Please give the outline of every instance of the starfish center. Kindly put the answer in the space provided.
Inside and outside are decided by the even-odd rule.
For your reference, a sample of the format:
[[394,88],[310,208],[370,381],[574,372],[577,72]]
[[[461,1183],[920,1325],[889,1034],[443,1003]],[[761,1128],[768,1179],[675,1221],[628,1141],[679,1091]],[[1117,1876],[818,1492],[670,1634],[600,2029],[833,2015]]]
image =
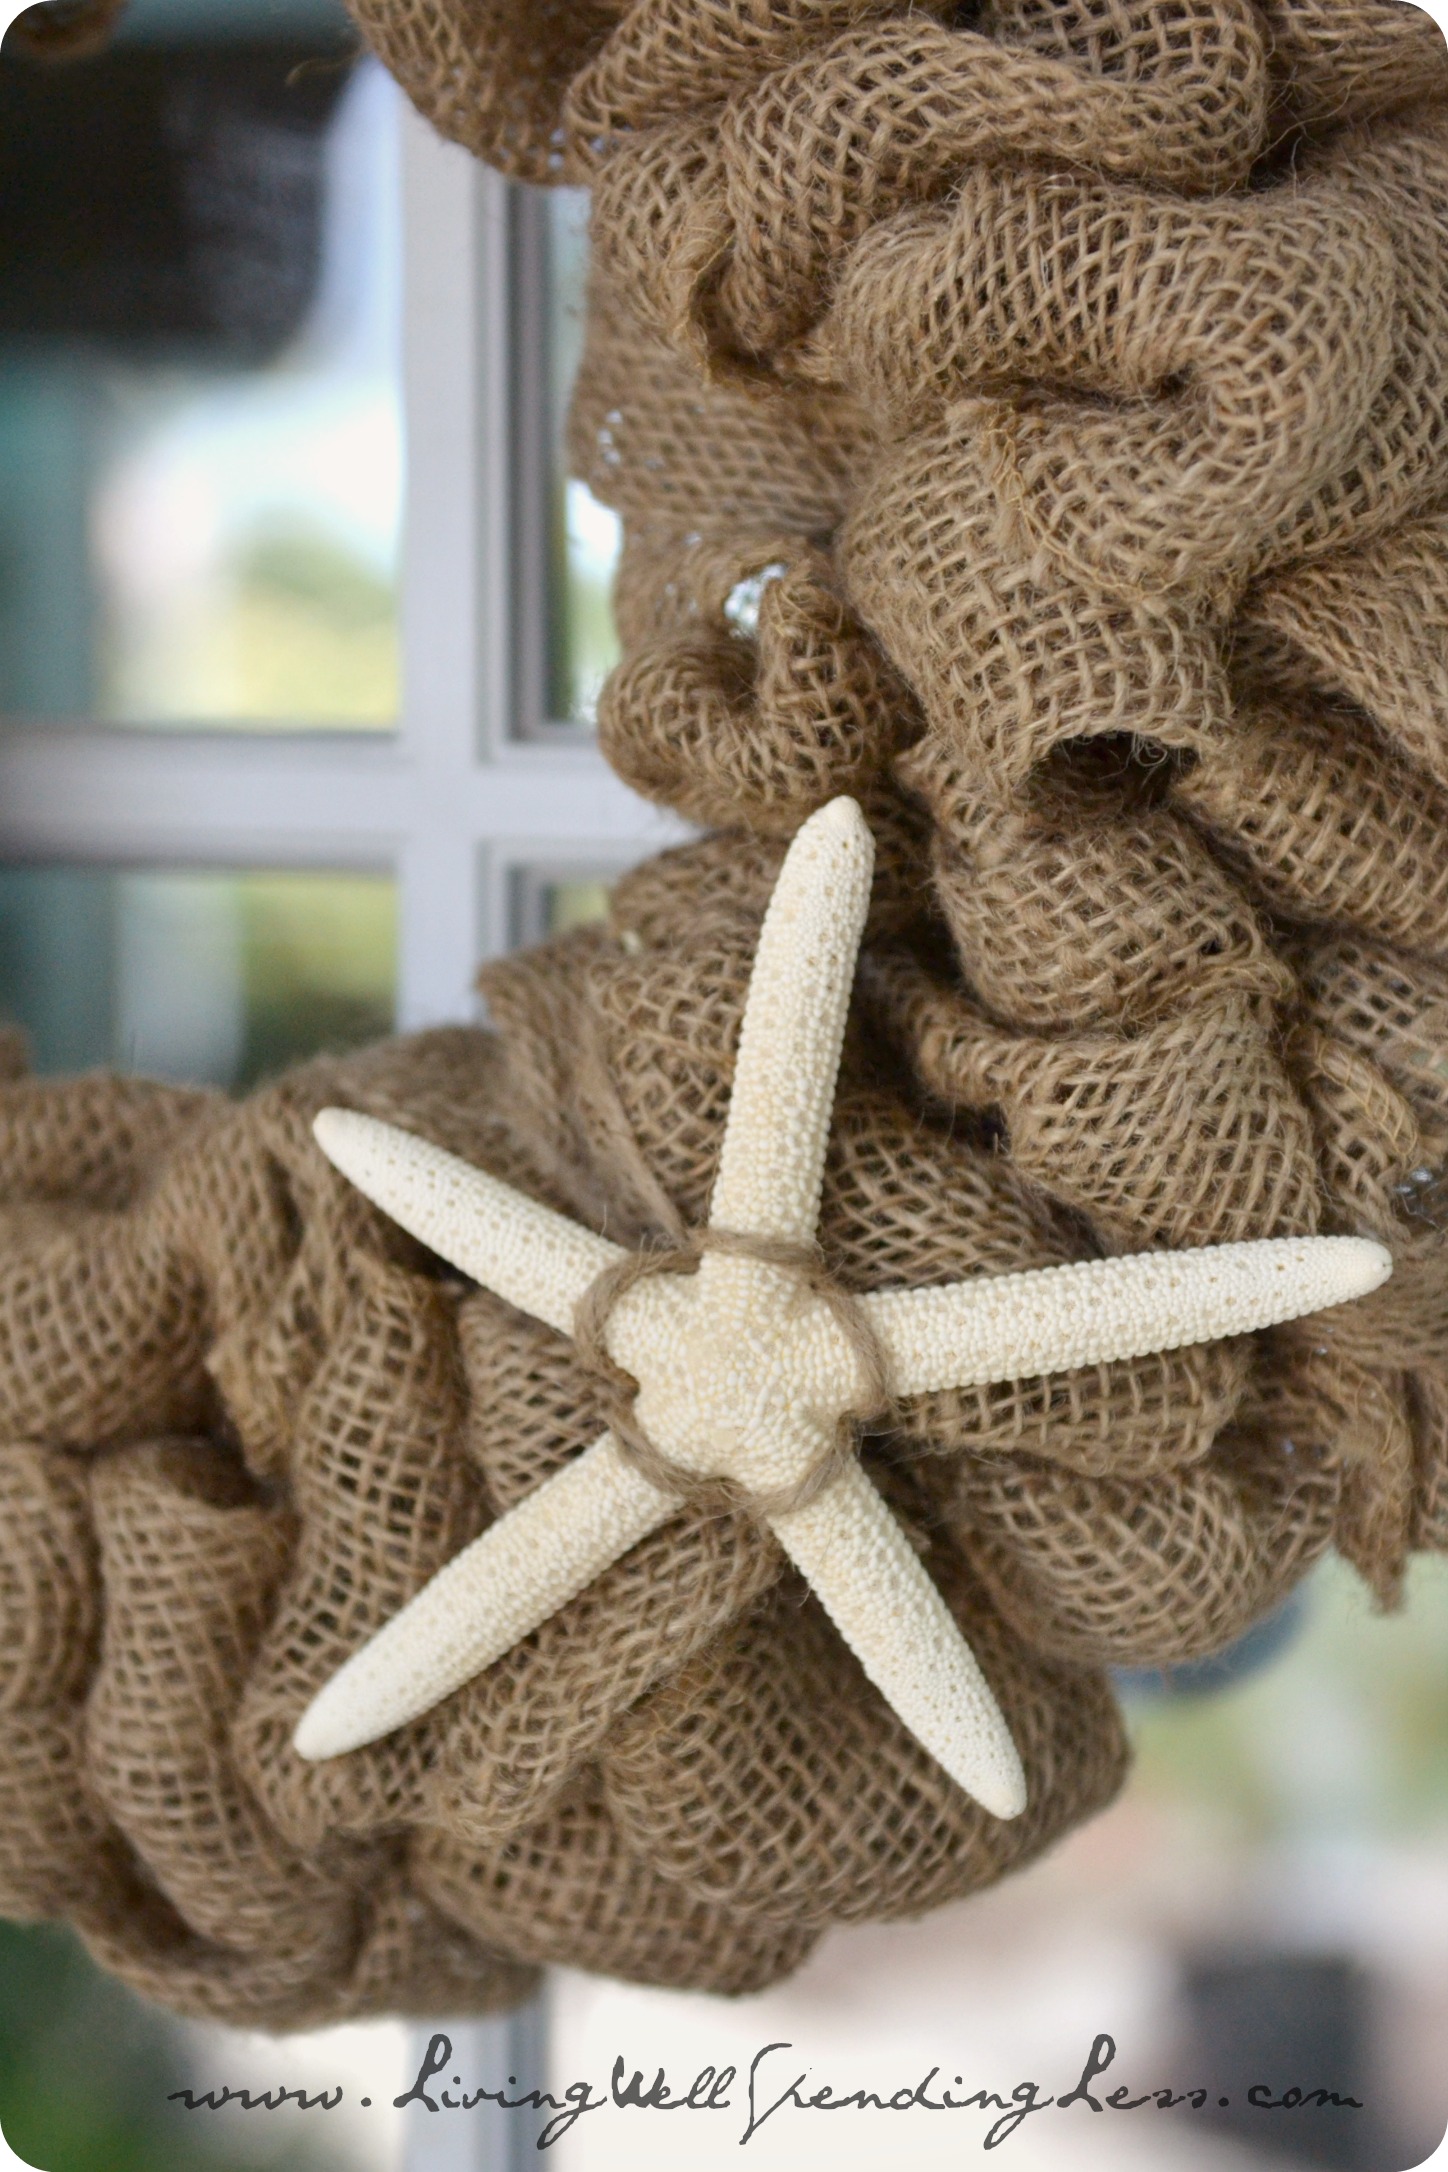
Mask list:
[[637,1287],[619,1308],[626,1318],[608,1336],[613,1353],[639,1383],[634,1415],[658,1453],[692,1475],[730,1478],[761,1493],[800,1482],[846,1412],[860,1405],[865,1387],[864,1368],[834,1308],[795,1269],[750,1259],[710,1255],[695,1276],[663,1276]]

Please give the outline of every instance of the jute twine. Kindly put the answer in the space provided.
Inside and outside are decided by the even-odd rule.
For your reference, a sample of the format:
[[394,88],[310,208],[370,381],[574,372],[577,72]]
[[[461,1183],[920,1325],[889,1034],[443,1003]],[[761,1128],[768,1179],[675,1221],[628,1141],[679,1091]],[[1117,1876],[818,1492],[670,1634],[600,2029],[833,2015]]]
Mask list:
[[[746,1513],[763,1522],[803,1510],[839,1477],[856,1452],[856,1422],[884,1419],[892,1407],[887,1364],[879,1339],[859,1301],[830,1274],[817,1248],[711,1227],[689,1231],[685,1245],[635,1252],[600,1272],[580,1301],[574,1316],[573,1342],[580,1361],[610,1390],[605,1404],[609,1426],[627,1460],[656,1487],[702,1513]],[[782,1300],[787,1307],[801,1290],[825,1303],[840,1328],[855,1360],[861,1386],[857,1406],[841,1417],[826,1449],[794,1484],[756,1492],[725,1476],[713,1477],[686,1470],[663,1453],[641,1427],[632,1404],[638,1384],[612,1357],[607,1345],[607,1325],[620,1301],[641,1282],[657,1276],[694,1273],[708,1251],[750,1259],[787,1272],[796,1289]]]

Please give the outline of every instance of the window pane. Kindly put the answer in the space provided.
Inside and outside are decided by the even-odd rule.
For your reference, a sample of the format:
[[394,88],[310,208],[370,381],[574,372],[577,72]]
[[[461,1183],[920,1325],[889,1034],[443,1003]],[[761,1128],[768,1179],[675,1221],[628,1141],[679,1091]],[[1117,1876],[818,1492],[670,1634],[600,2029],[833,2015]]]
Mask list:
[[26,1028],[37,1070],[70,1071],[103,1064],[175,1080],[244,1086],[312,1053],[354,1046],[392,1030],[396,965],[395,889],[389,878],[315,873],[151,872],[23,867],[0,871],[0,1015]]
[[582,926],[601,923],[607,919],[609,908],[609,888],[603,880],[571,879],[548,884],[545,893],[546,930],[549,936],[560,935]]
[[510,878],[509,941],[514,948],[526,947],[565,933],[574,928],[607,920],[611,890],[623,868],[530,864],[513,867]]
[[0,58],[0,533],[0,709],[15,715],[260,726],[391,725],[397,710],[396,574],[402,473],[396,93],[374,63],[359,63],[340,0],[135,0],[109,52],[63,68]]
[[581,190],[556,190],[548,195],[550,446],[552,466],[549,491],[550,548],[549,705],[554,720],[592,726],[601,684],[619,656],[610,607],[610,592],[620,544],[620,521],[582,482],[567,478],[562,439],[568,402],[581,351],[587,259],[588,195]]

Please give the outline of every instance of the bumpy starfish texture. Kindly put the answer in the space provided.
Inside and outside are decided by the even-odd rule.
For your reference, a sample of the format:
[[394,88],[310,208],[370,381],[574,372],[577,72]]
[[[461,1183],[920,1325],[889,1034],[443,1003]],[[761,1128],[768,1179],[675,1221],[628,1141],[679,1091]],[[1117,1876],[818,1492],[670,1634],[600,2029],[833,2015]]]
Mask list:
[[[855,1299],[879,1342],[895,1396],[1038,1375],[1239,1334],[1365,1294],[1390,1273],[1390,1255],[1364,1239],[1286,1239],[1096,1261]],[[624,1290],[604,1330],[609,1355],[638,1383],[635,1416],[655,1449],[685,1473],[730,1477],[758,1497],[786,1495],[820,1464],[842,1419],[866,1399],[865,1363],[837,1313],[796,1268],[728,1249],[705,1250],[694,1275],[654,1274]],[[856,803],[840,798],[805,823],[787,854],[762,927],[746,1004],[709,1225],[714,1229],[800,1247],[815,1237],[841,1044],[872,877],[873,840]],[[519,1642],[631,1547],[680,1512],[680,1498],[647,1480],[609,1434],[496,1522],[338,1671],[305,1712],[293,1739],[301,1756],[320,1760],[361,1746],[428,1710]],[[807,1504],[770,1516],[772,1528],[880,1692],[949,1775],[991,1813],[1009,1819],[1026,1806],[1025,1774],[1004,1718],[974,1656],[900,1525],[859,1463],[851,1459]],[[417,1239],[493,1292],[565,1334],[595,1277],[625,1257],[620,1248],[421,1139],[355,1112],[328,1108],[316,1118],[316,1138],[335,1165]]]

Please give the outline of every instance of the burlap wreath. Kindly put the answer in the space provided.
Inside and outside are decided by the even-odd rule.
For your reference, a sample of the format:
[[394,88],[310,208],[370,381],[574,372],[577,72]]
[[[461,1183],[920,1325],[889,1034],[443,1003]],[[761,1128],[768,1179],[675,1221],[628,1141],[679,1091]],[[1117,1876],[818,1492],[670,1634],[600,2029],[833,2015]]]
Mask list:
[[[1001,1876],[1111,1797],[1125,1759],[1104,1665],[1165,1665],[1222,1648],[1336,1545],[1391,1604],[1410,1550],[1448,1546],[1448,1276],[1438,1222],[1448,1086],[1448,52],[1428,18],[1394,0],[1028,0],[979,10],[853,0],[353,0],[360,23],[426,114],[514,174],[592,182],[597,282],[573,424],[574,463],[627,528],[617,605],[625,658],[602,697],[602,743],[626,777],[716,832],[621,883],[611,921],[487,972],[495,1035],[457,1030],[310,1067],[242,1105],[106,1079],[0,1090],[3,1689],[0,1900],[13,1913],[66,1915],[130,1981],[183,2009],[281,2027],[368,2011],[505,2005],[553,1959],[662,1984],[744,1991],[789,1970],[826,1923],[915,1912]],[[969,1632],[1025,1755],[1032,1808],[1001,1826],[954,1790],[888,1711],[748,1517],[684,1514],[428,1718],[334,1764],[303,1765],[288,1736],[310,1693],[464,1541],[594,1436],[597,1391],[564,1340],[445,1275],[335,1178],[308,1138],[309,1113],[340,1100],[405,1123],[614,1235],[675,1239],[705,1212],[753,936],[784,838],[842,789],[868,805],[882,858],[847,1056],[820,1234],[847,1288],[996,1272],[1099,1251],[1327,1229],[1379,1235],[1398,1260],[1387,1288],[1347,1313],[1247,1341],[909,1404],[862,1448]]]

